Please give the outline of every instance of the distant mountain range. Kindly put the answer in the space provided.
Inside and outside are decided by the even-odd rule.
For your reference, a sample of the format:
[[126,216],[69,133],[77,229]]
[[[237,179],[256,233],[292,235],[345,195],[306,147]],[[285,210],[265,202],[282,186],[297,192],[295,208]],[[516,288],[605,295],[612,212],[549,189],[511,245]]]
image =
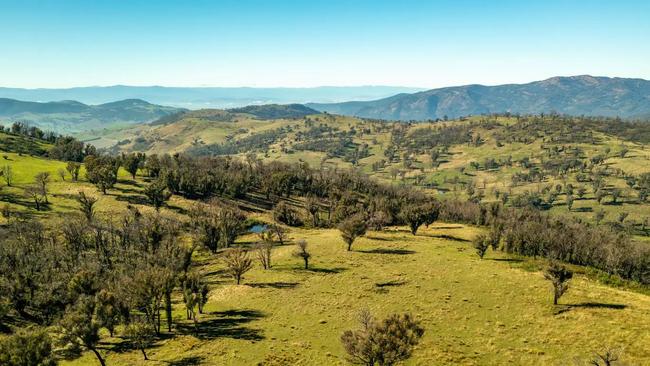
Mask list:
[[410,94],[400,94],[386,98],[372,101],[355,101],[330,104],[308,103],[308,107],[325,112],[369,118],[396,120],[419,120],[453,118],[464,116],[505,112],[531,114],[555,112],[568,115],[617,116],[624,118],[650,118],[650,80],[583,76],[557,77],[525,84],[510,84],[494,86],[472,85],[436,89]]
[[411,93],[424,90],[423,88],[394,87],[390,86],[329,87],[297,88],[201,87],[167,87],[153,86],[149,87],[131,86],[112,86],[108,87],[81,87],[65,89],[36,89],[0,88],[0,97],[29,101],[42,102],[57,100],[74,100],[89,104],[97,104],[126,99],[141,99],[152,103],[192,109],[211,108],[235,108],[249,105],[305,103],[309,102],[330,103],[354,100],[372,100],[386,97],[401,93]]
[[69,133],[85,131],[92,129],[105,128],[120,125],[151,122],[165,116],[183,111],[183,109],[152,104],[138,99],[131,99],[96,105],[88,105],[75,101],[66,101],[42,103],[21,101],[12,99],[0,98],[0,124],[8,125],[14,121],[23,121],[46,130],[63,133]]

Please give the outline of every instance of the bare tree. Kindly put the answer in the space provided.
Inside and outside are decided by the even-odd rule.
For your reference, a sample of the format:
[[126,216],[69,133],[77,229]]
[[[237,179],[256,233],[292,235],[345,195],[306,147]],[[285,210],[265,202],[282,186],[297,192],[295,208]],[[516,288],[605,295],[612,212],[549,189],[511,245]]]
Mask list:
[[271,258],[273,243],[273,241],[267,238],[258,242],[255,248],[257,256],[264,269],[270,269],[272,264],[271,262]]
[[226,266],[227,273],[229,273],[236,281],[239,286],[243,275],[252,268],[252,261],[247,252],[240,248],[234,248],[226,251],[223,256],[223,260]]
[[273,224],[268,226],[267,230],[273,233],[276,237],[280,245],[284,245],[286,238],[286,230],[281,226],[277,224]]
[[304,262],[304,268],[308,270],[309,261],[311,254],[308,250],[308,244],[306,240],[302,239],[301,239],[297,241],[297,250],[292,254],[296,257],[302,258]]
[[614,363],[620,359],[620,355],[619,351],[607,348],[600,352],[596,352],[594,358],[590,361],[590,365],[597,366],[610,366],[614,365]]

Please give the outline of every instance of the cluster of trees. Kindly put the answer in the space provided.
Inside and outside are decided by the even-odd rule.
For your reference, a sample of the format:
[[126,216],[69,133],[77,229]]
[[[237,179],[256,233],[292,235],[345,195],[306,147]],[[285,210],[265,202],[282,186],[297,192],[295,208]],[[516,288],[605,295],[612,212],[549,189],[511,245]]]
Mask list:
[[[168,331],[172,331],[172,292],[183,289],[187,296],[199,293],[192,301],[186,300],[188,308],[205,301],[207,295],[199,277],[191,267],[192,256],[195,246],[179,240],[182,229],[176,221],[157,215],[144,215],[133,209],[120,219],[100,220],[94,214],[95,199],[84,194],[79,194],[80,214],[66,217],[50,228],[36,221],[13,218],[4,230],[0,248],[0,304],[6,305],[7,310],[42,327],[50,327],[57,335],[57,346],[69,352],[77,352],[85,349],[93,352],[100,363],[104,362],[97,345],[100,339],[99,332],[102,328],[113,334],[120,323],[125,325],[125,336],[139,345],[143,351],[149,339],[161,333],[163,313]],[[49,349],[39,332],[29,338],[35,338],[44,349]]]
[[[30,126],[23,122],[14,122],[11,127],[7,128],[6,132],[11,133],[16,135],[20,135],[50,143],[54,145],[52,149],[47,153],[49,157],[58,160],[80,162],[87,156],[98,153],[93,145],[86,144],[70,136],[64,136],[51,132],[44,131],[34,126]],[[5,131],[4,127],[0,132]]]
[[229,155],[238,154],[243,152],[256,151],[266,152],[270,146],[286,134],[285,127],[256,133],[238,139],[234,139],[221,143],[202,145],[195,145],[188,149],[187,153],[193,156],[208,156]]
[[440,202],[440,219],[449,222],[460,222],[490,227],[490,231],[487,235],[478,237],[473,244],[481,257],[489,247],[511,253],[535,257],[542,257],[579,265],[590,266],[609,274],[638,282],[645,285],[650,284],[650,249],[645,244],[633,241],[627,233],[608,226],[594,225],[575,219],[555,217],[531,208],[507,208],[500,203],[480,204],[467,201],[445,200]]

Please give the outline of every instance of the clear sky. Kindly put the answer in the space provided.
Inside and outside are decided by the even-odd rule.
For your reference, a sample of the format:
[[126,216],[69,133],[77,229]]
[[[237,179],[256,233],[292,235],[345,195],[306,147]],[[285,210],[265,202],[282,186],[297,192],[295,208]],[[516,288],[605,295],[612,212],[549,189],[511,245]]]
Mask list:
[[390,85],[436,87],[473,83],[492,84],[533,81],[559,75],[589,74],[593,75],[650,78],[650,0],[573,1],[569,0],[392,0],[306,0],[302,1],[258,0],[207,1],[125,0],[0,0],[0,86],[23,87],[63,87],[97,85],[248,86]]

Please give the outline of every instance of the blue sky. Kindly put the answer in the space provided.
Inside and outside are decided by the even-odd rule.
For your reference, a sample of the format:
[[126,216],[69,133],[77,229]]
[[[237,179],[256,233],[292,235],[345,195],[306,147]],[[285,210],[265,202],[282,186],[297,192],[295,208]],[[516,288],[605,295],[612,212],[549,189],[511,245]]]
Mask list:
[[0,86],[25,87],[63,87],[97,85],[242,86],[390,85],[435,87],[473,83],[494,84],[531,81],[558,75],[590,74],[594,75],[650,78],[650,1],[566,1],[393,0],[217,1],[0,0]]

